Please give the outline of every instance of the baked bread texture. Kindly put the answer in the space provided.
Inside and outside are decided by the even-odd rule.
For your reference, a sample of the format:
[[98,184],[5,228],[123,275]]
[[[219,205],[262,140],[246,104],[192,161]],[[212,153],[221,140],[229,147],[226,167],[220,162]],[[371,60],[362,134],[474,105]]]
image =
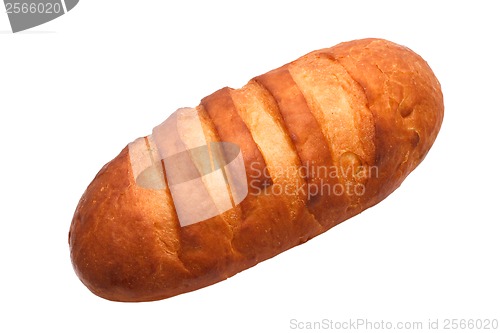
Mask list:
[[[398,187],[408,174],[423,160],[437,136],[443,119],[444,107],[440,85],[427,63],[410,49],[382,39],[363,39],[312,52],[292,62],[253,79],[241,89],[224,88],[204,98],[196,108],[179,110],[149,136],[130,144],[114,159],[103,167],[81,198],[70,227],[69,242],[72,262],[78,277],[96,295],[115,301],[149,301],[163,299],[211,285],[306,241],[381,201]],[[225,167],[233,161],[234,168]]]

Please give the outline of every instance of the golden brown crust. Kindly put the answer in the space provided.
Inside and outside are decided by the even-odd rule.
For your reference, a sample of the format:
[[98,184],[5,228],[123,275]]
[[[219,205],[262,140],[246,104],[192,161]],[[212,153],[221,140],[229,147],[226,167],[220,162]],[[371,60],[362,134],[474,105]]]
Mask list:
[[[338,176],[330,177],[325,173],[313,172],[320,166],[329,166],[333,165],[327,142],[302,93],[293,79],[286,65],[253,79],[270,92],[276,102],[284,124],[294,145],[304,171],[303,175],[308,186],[320,187],[324,183],[334,187],[338,182]],[[327,196],[314,193],[307,201],[308,207],[319,222],[326,226],[335,224],[331,217],[337,216],[343,208],[336,208],[345,206],[347,200],[342,196]]]
[[434,141],[442,123],[444,112],[443,98],[439,82],[426,62],[418,55],[405,47],[381,39],[365,39],[340,44],[325,51],[335,58],[364,90],[375,121],[376,164],[379,172],[378,177],[371,178],[367,187],[368,206],[378,203],[399,186],[404,179],[422,160]]
[[[265,166],[265,162],[247,127],[242,120],[236,111],[231,95],[231,89],[226,87],[221,89],[202,99],[201,104],[204,108],[211,119],[221,141],[226,142],[231,142],[235,143],[240,147],[242,151],[248,178],[254,178],[257,182],[257,186],[262,187],[269,184],[270,180],[264,170]],[[254,168],[259,171],[257,175],[252,175],[250,171]]]
[[[240,90],[225,88],[203,99],[197,109],[205,137],[210,141],[227,141],[236,143],[241,147],[249,182],[257,179],[257,187],[249,187],[249,195],[236,207],[205,221],[180,227],[169,188],[161,190],[140,188],[135,182],[128,149],[124,150],[101,170],[85,192],[76,210],[70,230],[69,241],[74,268],[83,283],[96,295],[115,301],[148,301],[170,297],[215,283],[306,241],[380,201],[397,188],[403,180],[422,160],[437,136],[443,117],[443,100],[439,83],[425,61],[409,49],[384,40],[364,39],[340,44],[332,48],[315,51],[293,62],[254,79]],[[343,192],[313,192],[314,187],[343,188]],[[304,173],[304,167],[317,171],[325,167],[336,174]],[[362,194],[345,191],[347,186],[357,186],[365,190]],[[248,172],[256,169],[262,173],[257,176]],[[293,189],[283,194],[282,188]],[[294,187],[306,188],[305,192]]]

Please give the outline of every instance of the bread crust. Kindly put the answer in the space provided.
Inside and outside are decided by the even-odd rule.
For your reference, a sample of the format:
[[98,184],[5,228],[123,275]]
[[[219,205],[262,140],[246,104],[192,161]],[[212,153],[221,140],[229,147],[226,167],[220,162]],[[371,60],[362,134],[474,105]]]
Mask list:
[[[163,299],[211,285],[306,241],[381,201],[398,187],[404,179],[423,159],[435,140],[443,119],[444,107],[440,85],[426,61],[407,48],[382,39],[363,39],[312,52],[291,63],[253,79],[243,88],[236,90],[224,88],[203,99],[197,110],[206,137],[214,141],[236,142],[242,149],[248,181],[256,180],[247,197],[236,207],[210,219],[184,227],[180,226],[169,189],[148,189],[137,186],[133,175],[128,148],[123,149],[117,157],[103,167],[83,195],[76,209],[69,233],[70,252],[74,268],[81,281],[96,295],[113,301],[149,301]],[[349,185],[363,188],[364,192],[312,193],[314,188],[345,188]],[[336,170],[335,174],[304,172],[321,168]],[[293,187],[293,191],[279,193],[273,189]],[[257,176],[249,173],[256,168],[262,172]]]

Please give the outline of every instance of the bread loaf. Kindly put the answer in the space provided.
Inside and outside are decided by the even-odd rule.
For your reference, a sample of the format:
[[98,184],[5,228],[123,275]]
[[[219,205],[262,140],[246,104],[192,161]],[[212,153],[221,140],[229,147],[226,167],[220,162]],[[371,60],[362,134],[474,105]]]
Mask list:
[[308,240],[381,201],[398,187],[405,178],[423,159],[433,143],[442,123],[444,108],[440,84],[425,61],[408,48],[381,39],[365,39],[343,43],[333,47],[312,52],[282,67],[256,77],[241,89],[224,88],[203,99],[198,107],[180,109],[153,130],[152,134],[131,143],[99,172],[80,200],[70,228],[69,242],[73,266],[81,281],[96,295],[114,301],[148,301],[166,298],[214,284]]

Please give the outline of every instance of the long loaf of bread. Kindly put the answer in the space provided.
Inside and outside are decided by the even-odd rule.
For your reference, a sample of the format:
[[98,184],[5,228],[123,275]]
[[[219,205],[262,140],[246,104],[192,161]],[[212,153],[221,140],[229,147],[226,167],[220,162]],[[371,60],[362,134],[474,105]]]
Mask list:
[[306,241],[381,201],[398,187],[405,178],[423,159],[435,140],[443,119],[444,108],[440,84],[425,61],[408,48],[381,39],[365,39],[343,43],[333,47],[312,52],[288,64],[253,79],[241,89],[224,88],[203,99],[198,107],[178,110],[164,123],[154,129],[152,135],[134,141],[100,171],[79,202],[70,228],[69,241],[73,266],[81,281],[96,295],[114,301],[148,301],[162,299],[211,285]]

